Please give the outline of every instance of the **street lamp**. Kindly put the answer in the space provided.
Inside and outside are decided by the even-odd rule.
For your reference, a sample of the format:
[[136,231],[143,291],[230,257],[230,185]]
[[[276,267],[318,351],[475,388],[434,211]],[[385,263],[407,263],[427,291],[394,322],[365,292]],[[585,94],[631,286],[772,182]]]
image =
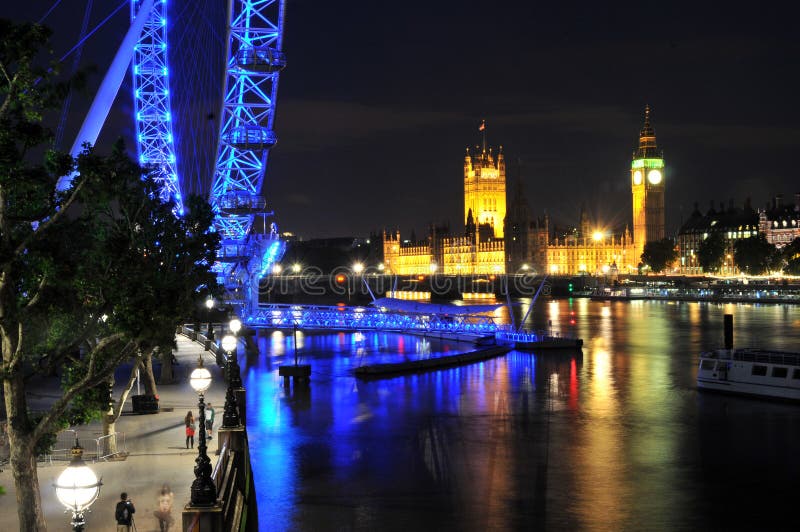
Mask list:
[[229,327],[231,331],[234,335],[238,335],[238,334],[241,329],[242,325],[241,321],[237,318],[235,318],[230,321],[229,326]]
[[238,341],[234,335],[226,335],[222,340],[221,344],[227,355],[226,373],[228,378],[228,384],[224,407],[222,428],[235,428],[241,425],[238,409],[238,405],[236,397],[235,389],[242,388],[242,384],[236,351]]
[[205,302],[207,308],[208,320],[208,326],[207,339],[214,341],[214,334],[212,324],[211,316],[211,312],[214,306],[214,302],[213,298],[209,297]]
[[362,262],[357,262],[353,264],[352,268],[355,273],[358,274],[362,273],[364,269],[364,266]]
[[83,450],[76,436],[75,445],[71,450],[72,458],[67,468],[63,471],[54,484],[57,498],[72,514],[71,524],[75,532],[83,531],[85,524],[84,513],[98,497],[100,487],[102,483],[82,459]]
[[203,367],[202,354],[199,358],[199,366],[190,374],[190,384],[199,397],[199,433],[198,456],[195,461],[196,465],[194,469],[195,477],[191,487],[190,505],[200,507],[210,507],[216,503],[216,487],[211,477],[211,462],[206,452],[205,408],[204,393],[209,387],[212,379],[209,371]]

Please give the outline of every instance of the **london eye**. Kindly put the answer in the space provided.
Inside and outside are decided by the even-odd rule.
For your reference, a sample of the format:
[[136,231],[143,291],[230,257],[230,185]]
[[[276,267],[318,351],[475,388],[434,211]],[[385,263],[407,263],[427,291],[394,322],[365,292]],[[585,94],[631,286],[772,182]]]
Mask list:
[[[214,268],[219,281],[226,289],[226,301],[246,316],[258,305],[258,280],[281,258],[284,248],[263,191],[269,153],[278,140],[274,130],[279,75],[287,63],[282,48],[286,0],[179,1],[175,0],[123,0],[130,3],[131,24],[109,68],[71,149],[74,156],[82,150],[84,143],[94,144],[129,68],[132,75],[134,132],[139,163],[156,173],[161,199],[173,201],[178,215],[184,212],[184,198],[188,193],[206,196],[215,213],[214,229],[220,234],[221,245]],[[68,187],[71,175],[58,182],[61,189]],[[89,0],[87,14],[93,4]]]

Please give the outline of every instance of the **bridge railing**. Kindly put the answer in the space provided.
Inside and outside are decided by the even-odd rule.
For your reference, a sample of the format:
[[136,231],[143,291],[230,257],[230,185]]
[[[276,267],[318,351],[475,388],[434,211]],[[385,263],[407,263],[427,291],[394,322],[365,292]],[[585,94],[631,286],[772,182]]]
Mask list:
[[[234,428],[221,428],[217,430],[219,457],[213,469],[211,477],[215,485],[217,496],[216,504],[211,507],[192,507],[190,503],[185,507],[182,517],[182,529],[187,532],[212,532],[233,531],[254,532],[258,531],[258,516],[255,487],[250,460],[249,446],[246,429],[245,410],[240,408],[240,418],[242,426]],[[240,390],[237,394],[244,404],[246,391]]]
[[260,307],[246,319],[247,324],[254,327],[281,328],[305,328],[351,330],[370,330],[440,332],[490,334],[500,331],[510,330],[510,326],[496,322],[493,317],[484,315],[445,315],[429,313],[395,313],[368,307],[362,307],[274,304]]

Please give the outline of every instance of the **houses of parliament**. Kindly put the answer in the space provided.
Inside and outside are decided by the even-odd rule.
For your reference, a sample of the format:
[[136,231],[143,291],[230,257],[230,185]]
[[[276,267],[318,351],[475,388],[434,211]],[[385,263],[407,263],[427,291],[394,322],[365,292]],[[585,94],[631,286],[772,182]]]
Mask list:
[[593,229],[586,212],[582,210],[578,227],[557,234],[547,215],[531,219],[520,181],[516,183],[510,202],[506,203],[506,163],[501,146],[496,152],[485,144],[485,124],[480,127],[484,134],[482,145],[467,149],[464,159],[464,232],[455,236],[446,228],[431,227],[429,236],[422,242],[403,241],[399,231],[383,233],[384,267],[388,273],[403,275],[438,273],[447,275],[527,273],[562,275],[630,273],[636,271],[646,242],[663,239],[665,231],[664,198],[665,174],[663,154],[658,148],[648,106],[645,110],[644,124],[640,132],[638,146],[633,153],[630,171],[632,202],[632,233],[628,226],[619,235]]

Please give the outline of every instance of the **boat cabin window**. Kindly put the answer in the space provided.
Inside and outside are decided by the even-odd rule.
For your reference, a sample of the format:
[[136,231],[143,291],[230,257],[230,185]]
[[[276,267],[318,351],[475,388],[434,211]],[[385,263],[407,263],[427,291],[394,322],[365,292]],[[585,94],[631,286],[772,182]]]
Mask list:
[[786,378],[788,373],[788,368],[784,367],[773,367],[772,372],[772,377],[781,378]]
[[800,379],[800,369],[794,369],[793,374],[793,379]]
[[766,376],[767,374],[767,366],[761,365],[753,365],[752,369],[751,374],[755,376]]
[[701,369],[704,370],[713,370],[715,365],[715,361],[711,360],[702,360],[701,363]]

